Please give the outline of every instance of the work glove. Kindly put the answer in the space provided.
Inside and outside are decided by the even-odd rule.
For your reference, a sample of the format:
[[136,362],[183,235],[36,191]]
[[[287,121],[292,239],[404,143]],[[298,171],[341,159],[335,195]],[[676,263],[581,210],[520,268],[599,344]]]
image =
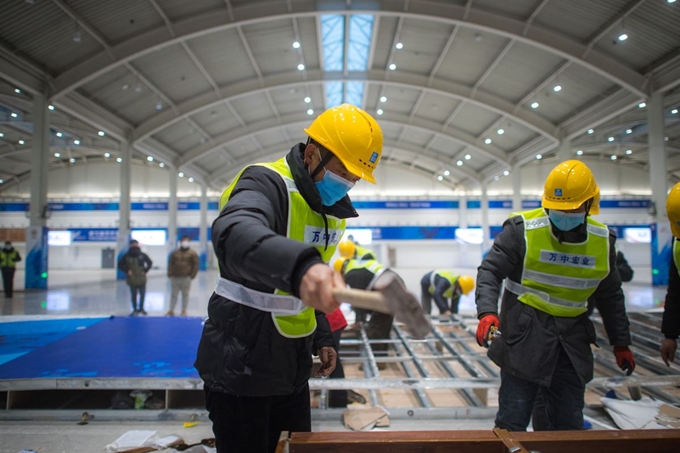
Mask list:
[[496,314],[488,313],[483,315],[479,322],[476,333],[476,340],[479,346],[489,347],[489,343],[488,341],[491,328],[493,326],[500,329],[500,322],[498,317]]
[[614,346],[614,352],[618,366],[625,372],[627,376],[630,376],[635,368],[635,361],[633,355],[628,346]]

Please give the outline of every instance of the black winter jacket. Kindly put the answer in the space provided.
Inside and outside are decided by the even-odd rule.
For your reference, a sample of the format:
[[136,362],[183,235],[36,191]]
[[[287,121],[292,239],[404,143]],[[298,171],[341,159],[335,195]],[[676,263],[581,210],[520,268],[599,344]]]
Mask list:
[[[325,346],[335,346],[327,319],[323,313],[316,312],[317,330],[313,335],[299,339],[286,338],[279,334],[270,313],[254,309],[213,294],[208,304],[208,316],[199,346],[195,365],[208,390],[246,396],[270,396],[290,394],[301,389],[309,380],[312,363],[311,353]],[[245,170],[233,190],[229,201],[212,225],[212,241],[222,277],[261,292],[273,293],[276,288],[298,295],[301,278],[310,266],[322,262],[319,252],[314,247],[285,237],[287,229],[288,194],[282,178],[272,170],[262,166],[251,166]],[[313,210],[340,218],[357,217],[356,212],[347,196],[331,207],[323,207],[317,190],[303,162],[304,144],[299,143],[285,156],[298,190]]]
[[[593,358],[590,343],[596,343],[596,334],[593,324],[585,313],[577,317],[555,317],[519,301],[516,295],[504,290],[501,307],[500,320],[501,338],[491,344],[488,355],[502,370],[526,380],[549,386],[559,354],[560,345],[566,352],[583,384],[593,379]],[[478,269],[476,295],[477,310],[479,318],[486,313],[497,313],[499,296],[503,279],[508,278],[520,284],[526,248],[524,237],[524,225],[522,216],[515,216],[505,221],[502,232],[495,238],[492,248]],[[620,277],[616,268],[615,234],[610,233],[610,273],[599,285],[591,297],[596,302],[604,323],[610,343],[615,346],[631,345],[628,321]],[[583,242],[586,237],[585,223],[578,230],[564,233],[553,230],[553,234],[561,236],[564,242]]]

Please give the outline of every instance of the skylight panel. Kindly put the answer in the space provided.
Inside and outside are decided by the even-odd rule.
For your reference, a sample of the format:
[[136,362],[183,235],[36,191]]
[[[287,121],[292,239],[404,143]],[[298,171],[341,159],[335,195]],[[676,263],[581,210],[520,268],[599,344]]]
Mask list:
[[345,95],[345,102],[361,107],[362,103],[364,94],[365,86],[364,82],[351,81],[349,82],[345,82],[346,86]]
[[326,82],[325,84],[326,98],[327,108],[335,107],[343,103],[343,82]]
[[372,38],[374,17],[375,16],[364,14],[350,16],[349,37],[348,62],[348,71],[364,71],[368,69],[368,60]]
[[345,16],[341,15],[321,15],[322,51],[325,71],[343,71],[344,61],[345,22]]

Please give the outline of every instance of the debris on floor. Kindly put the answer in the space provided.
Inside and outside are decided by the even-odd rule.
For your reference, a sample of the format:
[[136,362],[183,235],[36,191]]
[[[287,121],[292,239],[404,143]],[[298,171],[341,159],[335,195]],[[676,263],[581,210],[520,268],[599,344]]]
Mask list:
[[133,450],[146,446],[147,442],[156,435],[156,431],[140,430],[131,430],[122,435],[112,443],[106,446],[106,453],[120,453],[132,450],[138,453],[143,453],[143,451],[152,451],[155,449],[149,450]]
[[601,401],[605,409],[619,428],[624,429],[660,429],[678,427],[671,425],[676,422],[680,427],[680,409],[674,407],[659,401],[656,401],[648,397],[643,397],[638,401],[623,400],[604,397]]
[[200,442],[189,444],[179,435],[168,435],[158,438],[156,431],[151,431],[131,430],[121,436],[111,444],[106,446],[106,453],[145,453],[161,451],[168,453],[176,453],[180,452],[193,453],[215,453],[215,438],[202,439]]
[[371,407],[373,408],[349,409],[343,412],[343,417],[344,423],[347,428],[355,431],[370,430],[376,427],[386,427],[390,424],[388,414],[382,407]]

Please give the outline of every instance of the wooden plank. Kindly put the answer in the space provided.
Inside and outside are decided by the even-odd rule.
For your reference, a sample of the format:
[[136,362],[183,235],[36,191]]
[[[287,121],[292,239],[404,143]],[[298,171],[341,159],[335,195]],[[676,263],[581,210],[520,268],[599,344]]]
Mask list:
[[680,451],[680,430],[674,429],[663,429],[659,430],[630,430],[608,431],[559,431],[547,432],[513,433],[514,437],[528,450],[547,451],[551,453],[572,453],[576,451],[580,453],[626,453],[673,452]]

